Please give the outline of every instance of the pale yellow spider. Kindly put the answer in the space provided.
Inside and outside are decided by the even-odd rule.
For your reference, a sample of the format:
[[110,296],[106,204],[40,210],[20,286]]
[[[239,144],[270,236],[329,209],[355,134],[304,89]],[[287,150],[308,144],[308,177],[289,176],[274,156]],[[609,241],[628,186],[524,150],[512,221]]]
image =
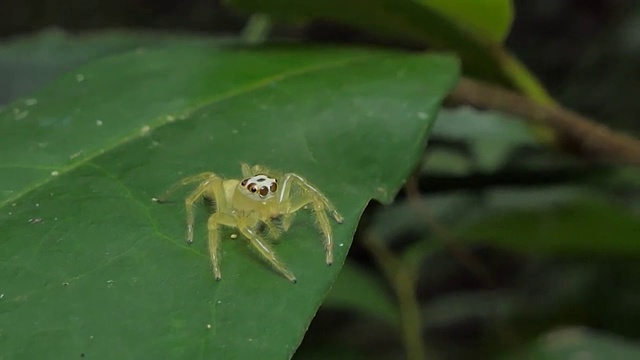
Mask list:
[[317,188],[295,173],[280,174],[269,170],[261,165],[250,166],[243,163],[241,167],[243,176],[243,180],[225,179],[215,173],[207,172],[184,178],[166,191],[161,197],[152,199],[157,202],[164,202],[170,194],[184,185],[199,182],[198,186],[185,200],[187,220],[187,242],[192,244],[194,218],[193,205],[201,197],[208,201],[214,210],[208,220],[208,235],[209,249],[215,280],[221,280],[218,251],[220,240],[219,231],[220,225],[234,227],[249,240],[251,245],[279,272],[292,282],[296,283],[296,278],[277,257],[270,245],[260,235],[260,228],[263,224],[268,230],[268,236],[275,238],[279,237],[279,230],[273,220],[281,217],[282,230],[287,231],[291,224],[291,215],[307,205],[312,207],[320,230],[324,237],[326,264],[331,265],[333,261],[333,242],[331,225],[325,211],[329,211],[338,223],[342,223],[343,219],[334,206]]

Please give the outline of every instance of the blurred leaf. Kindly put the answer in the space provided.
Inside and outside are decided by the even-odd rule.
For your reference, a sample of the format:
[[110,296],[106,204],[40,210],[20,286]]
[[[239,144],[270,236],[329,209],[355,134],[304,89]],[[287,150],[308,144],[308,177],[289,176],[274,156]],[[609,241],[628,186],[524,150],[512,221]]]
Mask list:
[[138,32],[134,34],[119,32],[113,32],[103,33],[99,35],[71,35],[60,30],[48,30],[32,36],[0,42],[0,105],[5,104],[29,93],[39,88],[60,75],[92,59],[98,58],[111,53],[133,49],[144,46],[149,47],[156,43],[160,44],[168,42],[170,37]]
[[465,211],[476,208],[481,204],[481,198],[477,196],[467,194],[461,193],[442,195],[432,195],[426,196],[419,200],[417,205],[411,203],[407,200],[397,201],[393,204],[383,208],[376,212],[371,225],[371,231],[383,238],[390,237],[406,231],[425,231],[429,229],[424,212],[419,209],[422,208],[438,220],[450,223],[456,220],[460,220]]
[[384,283],[381,278],[375,276],[347,261],[343,268],[323,304],[323,307],[346,309],[355,311],[364,315],[380,319],[390,324],[399,325],[399,317],[398,310],[389,293],[385,288]]
[[[517,119],[495,112],[479,111],[465,106],[454,110],[444,110],[440,112],[433,131],[434,136],[456,141],[463,141],[471,147],[474,156],[477,169],[482,171],[493,172],[504,165],[514,150],[525,145],[536,145],[537,141],[525,123]],[[452,162],[452,166],[459,166]]]
[[[465,71],[477,76],[488,79],[507,79],[499,62],[504,59],[496,59],[494,46],[496,35],[505,30],[495,31],[504,28],[505,20],[512,21],[504,15],[510,7],[508,1],[500,1],[501,5],[497,5],[495,0],[487,0],[483,1],[503,10],[489,16],[483,15],[484,20],[478,20],[481,14],[476,14],[474,24],[467,24],[468,13],[452,18],[455,10],[453,5],[444,5],[443,1],[431,6],[430,0],[417,1],[409,0],[365,0],[341,1],[337,0],[321,1],[286,0],[259,1],[255,0],[226,0],[239,9],[254,13],[267,13],[277,18],[290,21],[298,21],[302,19],[318,19],[331,20],[354,26],[379,35],[422,45],[428,45],[441,49],[453,49],[462,58]],[[481,28],[488,33],[496,33],[490,38],[482,38],[483,31],[469,31],[471,27],[475,29]],[[492,22],[495,29],[489,29],[485,22]],[[458,27],[460,22],[465,22],[465,28]]]
[[489,41],[499,43],[503,41],[509,33],[513,19],[513,6],[510,0],[466,0],[462,1],[438,0],[415,0],[422,4],[439,12],[462,28],[472,33],[479,33],[480,37]]
[[432,329],[453,326],[474,320],[485,320],[494,322],[499,319],[505,319],[519,312],[522,305],[514,293],[504,290],[499,291],[462,291],[437,297],[426,304],[422,310],[422,314],[426,329]]
[[639,252],[640,248],[638,237],[640,233],[640,219],[624,207],[597,197],[587,196],[560,205],[551,200],[545,204],[543,199],[538,199],[538,203],[530,198],[532,206],[526,208],[485,208],[478,222],[465,228],[459,232],[463,237],[519,250],[552,253],[574,254],[587,252],[597,254],[605,253],[623,255]]
[[627,341],[612,334],[579,328],[564,328],[566,329],[555,330],[543,335],[532,345],[526,349],[510,356],[501,357],[504,359],[529,359],[550,360],[581,359],[590,359],[623,360],[640,358],[640,345]]
[[443,242],[434,242],[433,239],[425,239],[408,246],[403,252],[401,258],[402,263],[409,269],[415,278],[419,277],[420,266],[422,263],[423,259],[433,254],[438,250],[442,248],[444,244]]
[[[113,54],[76,69],[24,101],[17,101],[0,114],[0,283],[0,347],[5,358],[175,358],[274,359],[291,357],[342,266],[361,212],[372,197],[388,204],[418,160],[441,101],[457,79],[456,60],[439,56],[418,56],[352,49],[244,48],[218,42],[186,39]],[[241,161],[263,164],[303,175],[325,192],[346,218],[343,226],[334,225],[336,259],[332,268],[324,265],[324,250],[310,215],[303,211],[276,247],[279,256],[298,277],[298,285],[290,284],[249,251],[245,240],[224,241],[221,247],[222,282],[214,282],[206,243],[205,212],[197,211],[195,243],[189,247],[184,241],[184,211],[180,200],[161,206],[149,200],[181,177],[203,171],[215,171],[227,177],[238,177]]]
[[434,173],[451,175],[452,176],[462,176],[467,175],[473,171],[473,161],[463,153],[454,149],[440,148],[436,146],[432,146],[425,156],[421,168],[421,173],[433,174]]

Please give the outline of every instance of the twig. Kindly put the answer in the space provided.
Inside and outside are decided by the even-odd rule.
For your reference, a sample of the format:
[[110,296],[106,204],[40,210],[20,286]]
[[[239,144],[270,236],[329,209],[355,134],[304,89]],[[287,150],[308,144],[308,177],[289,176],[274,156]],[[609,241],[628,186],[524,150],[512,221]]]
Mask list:
[[375,234],[369,233],[364,236],[363,245],[372,255],[377,264],[387,278],[394,290],[398,299],[404,343],[408,360],[424,360],[427,356],[425,347],[423,341],[423,331],[420,310],[416,295],[414,274],[397,257],[384,246],[382,241]]
[[640,165],[640,140],[625,134],[615,132],[610,129],[574,112],[559,106],[552,106],[542,105],[526,97],[503,88],[469,79],[464,77],[448,98],[449,103],[459,105],[464,104],[480,108],[500,111],[521,117],[534,124],[548,126],[575,141],[580,145],[580,150],[591,156],[613,162]]

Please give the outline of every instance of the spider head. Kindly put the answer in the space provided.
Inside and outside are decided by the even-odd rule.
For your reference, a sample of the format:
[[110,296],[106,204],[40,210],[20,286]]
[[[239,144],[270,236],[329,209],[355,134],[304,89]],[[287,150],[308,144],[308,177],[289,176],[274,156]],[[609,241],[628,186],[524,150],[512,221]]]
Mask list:
[[278,189],[278,184],[277,179],[261,174],[259,174],[248,178],[243,179],[239,185],[239,187],[246,196],[258,201],[264,201],[273,197],[276,193]]

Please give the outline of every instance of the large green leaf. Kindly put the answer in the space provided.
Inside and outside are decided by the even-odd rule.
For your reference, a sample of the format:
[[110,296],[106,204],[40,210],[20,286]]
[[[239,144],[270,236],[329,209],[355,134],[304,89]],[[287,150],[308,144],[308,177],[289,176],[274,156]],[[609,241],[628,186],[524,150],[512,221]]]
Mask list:
[[[268,1],[246,0],[225,0],[230,4],[244,11],[271,15],[280,20],[299,22],[311,19],[336,21],[401,43],[454,51],[461,58],[465,74],[487,80],[502,83],[515,87],[537,102],[551,105],[555,103],[535,76],[501,44],[511,24],[513,13],[511,0],[467,0],[463,1],[427,0],[354,0],[346,1],[334,0],[316,1],[294,0],[272,0]],[[546,138],[550,135],[544,132],[539,133]]]
[[79,34],[73,35],[57,30],[50,30],[26,37],[0,43],[0,104],[7,103],[31,92],[57,77],[62,73],[70,70],[92,59],[117,51],[132,49],[143,46],[151,46],[155,43],[166,43],[169,39],[165,36],[151,33],[147,34],[141,33],[131,36],[124,32],[109,32],[100,36]]
[[[292,21],[303,19],[327,19],[354,26],[379,35],[410,43],[454,50],[462,59],[465,71],[482,78],[507,80],[501,65],[503,54],[498,54],[500,49],[498,45],[510,26],[512,13],[510,1],[504,0],[498,2],[491,0],[477,1],[476,7],[484,7],[485,11],[460,14],[455,6],[445,5],[433,0],[360,0],[342,1],[338,0],[322,1],[287,0],[258,1],[254,0],[226,0],[239,9],[252,12],[270,14],[277,18]],[[500,11],[488,11],[492,8]],[[476,19],[471,23],[470,18]]]
[[415,0],[416,2],[421,3],[441,13],[462,28],[466,29],[470,32],[475,32],[479,33],[481,38],[490,41],[498,43],[502,42],[506,37],[510,30],[513,17],[513,5],[511,0],[459,0],[455,1],[443,0]]
[[[26,101],[17,101],[0,114],[0,350],[5,358],[156,358],[277,359],[291,356],[343,264],[361,213],[371,197],[388,203],[418,161],[440,103],[457,78],[457,63],[453,58],[350,49],[272,47],[252,49],[211,41],[185,39],[105,56],[67,74]],[[213,170],[227,177],[239,177],[239,162],[259,163],[303,175],[325,192],[346,218],[343,225],[334,225],[336,259],[332,267],[325,266],[320,236],[309,213],[298,214],[293,226],[275,246],[280,257],[299,278],[295,286],[277,274],[255,255],[241,238],[222,242],[222,281],[214,282],[208,257],[204,207],[198,210],[195,241],[191,247],[184,242],[184,214],[179,193],[174,203],[159,205],[149,200],[184,175]]]

